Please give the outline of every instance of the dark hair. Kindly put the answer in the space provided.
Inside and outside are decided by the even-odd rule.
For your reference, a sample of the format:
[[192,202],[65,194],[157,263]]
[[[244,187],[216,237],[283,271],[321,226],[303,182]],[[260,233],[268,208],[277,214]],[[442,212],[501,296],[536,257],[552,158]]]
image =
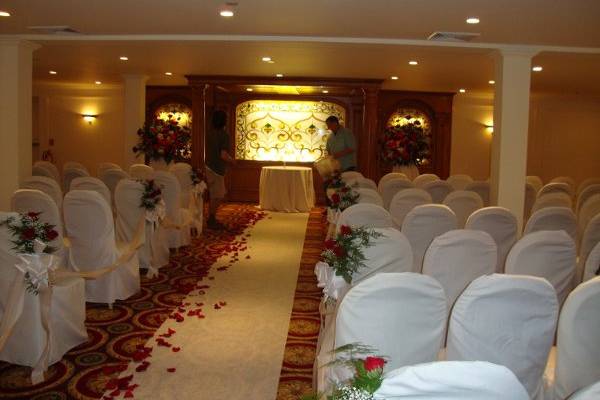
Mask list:
[[212,119],[212,126],[217,129],[221,129],[225,127],[226,126],[227,116],[226,112],[222,110],[216,110],[213,112]]
[[339,124],[339,119],[335,116],[331,115],[333,116],[329,116],[326,120],[327,123],[334,123]]

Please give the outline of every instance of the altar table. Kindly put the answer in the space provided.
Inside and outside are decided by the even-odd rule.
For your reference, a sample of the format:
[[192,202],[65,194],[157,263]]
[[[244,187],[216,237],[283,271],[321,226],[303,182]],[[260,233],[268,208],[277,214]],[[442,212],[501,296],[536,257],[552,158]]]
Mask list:
[[265,210],[288,212],[308,212],[313,208],[315,201],[315,196],[313,182],[312,168],[305,167],[267,166],[261,169],[259,193],[260,207]]

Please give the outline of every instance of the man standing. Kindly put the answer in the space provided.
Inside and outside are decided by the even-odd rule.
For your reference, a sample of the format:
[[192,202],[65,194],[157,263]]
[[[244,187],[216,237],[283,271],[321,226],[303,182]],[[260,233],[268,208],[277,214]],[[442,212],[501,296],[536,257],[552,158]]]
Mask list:
[[235,164],[235,159],[229,155],[229,136],[225,129],[227,120],[227,116],[225,112],[221,110],[215,110],[212,116],[211,129],[207,132],[206,139],[206,158],[205,167],[210,199],[210,214],[207,223],[208,229],[223,229],[224,225],[218,222],[216,218],[216,213],[219,206],[225,197],[226,193],[224,178],[228,164]]
[[326,120],[327,127],[332,133],[327,140],[326,149],[329,155],[338,160],[340,164],[340,172],[356,170],[356,144],[354,136],[350,130],[340,125],[337,116],[329,116]]

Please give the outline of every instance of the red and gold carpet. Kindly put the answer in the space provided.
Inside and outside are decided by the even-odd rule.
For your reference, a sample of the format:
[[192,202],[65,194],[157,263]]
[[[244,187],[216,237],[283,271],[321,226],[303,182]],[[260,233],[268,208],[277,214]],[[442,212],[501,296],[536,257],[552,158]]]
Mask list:
[[317,287],[317,282],[314,272],[314,266],[320,259],[327,228],[326,217],[323,208],[315,208],[310,213],[308,221],[293,307],[280,378],[277,400],[296,400],[312,392],[313,366],[320,326],[319,305],[323,291]]
[[[0,362],[0,399],[59,400],[67,399],[88,400],[101,398],[109,382],[114,380],[153,335],[153,334],[167,318],[175,318],[175,309],[181,307],[181,302],[190,291],[199,288],[198,284],[212,272],[217,273],[228,268],[221,268],[217,271],[211,271],[211,267],[220,256],[230,256],[228,267],[233,266],[245,249],[246,239],[241,235],[265,215],[260,210],[250,205],[228,204],[221,208],[219,218],[229,226],[231,230],[218,232],[207,230],[199,239],[194,239],[192,245],[171,256],[170,264],[160,269],[159,275],[152,279],[143,279],[141,292],[128,300],[115,303],[112,310],[103,305],[88,304],[86,324],[90,341],[72,350],[59,362],[50,367],[44,382],[37,385],[31,385],[29,368]],[[202,283],[202,290],[210,290],[210,278]]]

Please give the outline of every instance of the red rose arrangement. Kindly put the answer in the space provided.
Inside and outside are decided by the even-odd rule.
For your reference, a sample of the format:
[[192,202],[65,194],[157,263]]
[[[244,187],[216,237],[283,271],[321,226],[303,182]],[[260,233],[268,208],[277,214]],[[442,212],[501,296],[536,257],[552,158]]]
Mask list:
[[340,228],[335,238],[326,240],[324,244],[325,249],[322,253],[323,260],[335,271],[336,275],[343,277],[346,282],[351,283],[353,274],[365,265],[366,260],[363,252],[364,248],[370,246],[372,239],[380,237],[380,233],[364,228],[353,228],[343,225]]
[[141,202],[140,207],[145,209],[149,211],[153,211],[162,198],[162,192],[154,180],[143,180],[139,181],[144,185],[144,191],[141,198]]
[[131,149],[137,155],[145,155],[146,161],[155,160],[163,160],[168,164],[174,161],[180,161],[190,158],[190,154],[191,132],[190,128],[179,125],[179,121],[180,117],[176,119],[170,114],[167,121],[157,118],[150,122],[145,124],[144,127],[138,130],[138,144]]
[[25,214],[20,214],[18,218],[10,217],[4,221],[0,222],[0,226],[7,226],[13,237],[13,250],[18,253],[25,254],[33,254],[35,251],[34,245],[36,239],[47,245],[42,252],[49,254],[57,250],[48,244],[57,238],[59,235],[54,226],[50,224],[39,221],[40,212],[30,212]]
[[405,124],[392,126],[385,129],[381,143],[381,157],[384,163],[398,166],[419,165],[423,160],[429,156],[429,144],[421,123],[417,120],[413,120],[411,115],[404,118],[409,121]]

